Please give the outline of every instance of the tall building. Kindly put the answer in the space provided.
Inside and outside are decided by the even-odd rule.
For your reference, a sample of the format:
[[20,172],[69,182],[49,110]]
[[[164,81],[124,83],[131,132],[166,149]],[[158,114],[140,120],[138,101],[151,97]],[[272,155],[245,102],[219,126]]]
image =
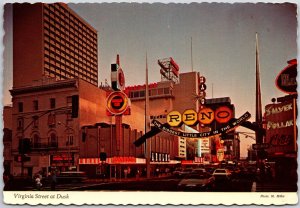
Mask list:
[[54,78],[57,80],[63,80],[78,77],[96,86],[98,85],[97,31],[90,25],[73,11],[65,4],[61,3],[48,4],[38,3],[34,4],[25,3],[21,4],[13,4],[13,87],[25,86],[29,84],[34,80],[38,80],[45,76]]

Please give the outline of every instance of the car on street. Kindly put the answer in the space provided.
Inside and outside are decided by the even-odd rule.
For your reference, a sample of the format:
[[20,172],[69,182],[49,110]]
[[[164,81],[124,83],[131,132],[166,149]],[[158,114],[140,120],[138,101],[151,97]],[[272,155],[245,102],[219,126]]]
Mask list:
[[180,172],[182,171],[182,168],[177,168],[171,173],[176,177],[178,177]]
[[214,167],[205,167],[206,172],[211,173],[209,174],[213,174],[213,173],[215,169]]
[[62,172],[56,176],[57,182],[58,183],[67,183],[78,182],[82,182],[88,179],[88,178],[85,172],[81,171],[65,171],[67,172]]
[[212,175],[214,176],[216,180],[230,180],[231,176],[231,174],[229,170],[224,168],[219,168],[215,170]]
[[184,168],[186,169],[182,169],[178,174],[178,177],[182,178],[191,173],[192,173],[193,169],[194,168]]
[[177,188],[177,190],[182,191],[208,191],[213,189],[215,181],[214,177],[208,174],[204,174],[192,173],[187,175],[178,183]]
[[203,168],[196,168],[192,170],[192,173],[204,174],[207,173],[205,169]]

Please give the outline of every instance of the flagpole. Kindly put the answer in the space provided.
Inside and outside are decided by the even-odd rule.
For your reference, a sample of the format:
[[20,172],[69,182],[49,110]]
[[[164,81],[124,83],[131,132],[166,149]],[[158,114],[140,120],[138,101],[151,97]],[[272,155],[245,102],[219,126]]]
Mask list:
[[[150,126],[149,105],[149,93],[148,76],[148,68],[147,55],[147,51],[146,54],[146,72],[145,89],[145,133],[146,133],[150,130]],[[151,138],[148,138],[146,141],[146,164],[147,178],[150,178],[151,174],[150,170],[150,166],[151,144]]]

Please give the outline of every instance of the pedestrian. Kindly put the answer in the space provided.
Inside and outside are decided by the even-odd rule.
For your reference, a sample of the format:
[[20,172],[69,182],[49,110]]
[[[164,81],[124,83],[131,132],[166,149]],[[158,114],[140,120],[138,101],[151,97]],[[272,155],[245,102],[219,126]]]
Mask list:
[[41,190],[42,185],[40,176],[39,173],[36,177],[35,181],[36,183],[36,188],[38,191]]
[[156,176],[159,177],[160,170],[157,166],[156,171]]
[[140,174],[140,170],[138,168],[136,171],[136,179],[139,180]]
[[124,170],[124,178],[127,179],[128,171],[128,169],[126,167]]
[[51,190],[54,191],[56,186],[57,178],[56,177],[56,173],[57,172],[53,171],[51,177]]

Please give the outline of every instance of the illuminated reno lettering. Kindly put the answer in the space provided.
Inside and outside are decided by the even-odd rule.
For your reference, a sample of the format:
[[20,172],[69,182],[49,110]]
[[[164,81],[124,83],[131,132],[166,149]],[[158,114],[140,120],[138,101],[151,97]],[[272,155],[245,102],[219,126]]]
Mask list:
[[167,116],[167,121],[170,126],[175,127],[180,126],[182,123],[188,126],[194,126],[199,122],[202,124],[206,124],[204,125],[210,124],[215,120],[219,123],[227,123],[233,116],[232,110],[229,107],[225,106],[221,106],[214,111],[210,108],[202,108],[198,113],[195,111],[191,109],[185,110],[182,114],[178,111],[174,111],[170,112]]
[[181,116],[180,112],[176,111],[174,111],[170,112],[167,116],[167,121],[170,126],[179,126],[180,124],[182,119]]
[[196,124],[197,122],[197,112],[193,110],[187,110],[183,113],[183,117],[182,119],[184,124],[189,125],[187,126],[192,126]]
[[208,124],[212,123],[212,122],[214,119],[214,111],[212,109],[208,108],[204,108],[200,110],[198,114],[198,119],[200,123],[204,124]]

